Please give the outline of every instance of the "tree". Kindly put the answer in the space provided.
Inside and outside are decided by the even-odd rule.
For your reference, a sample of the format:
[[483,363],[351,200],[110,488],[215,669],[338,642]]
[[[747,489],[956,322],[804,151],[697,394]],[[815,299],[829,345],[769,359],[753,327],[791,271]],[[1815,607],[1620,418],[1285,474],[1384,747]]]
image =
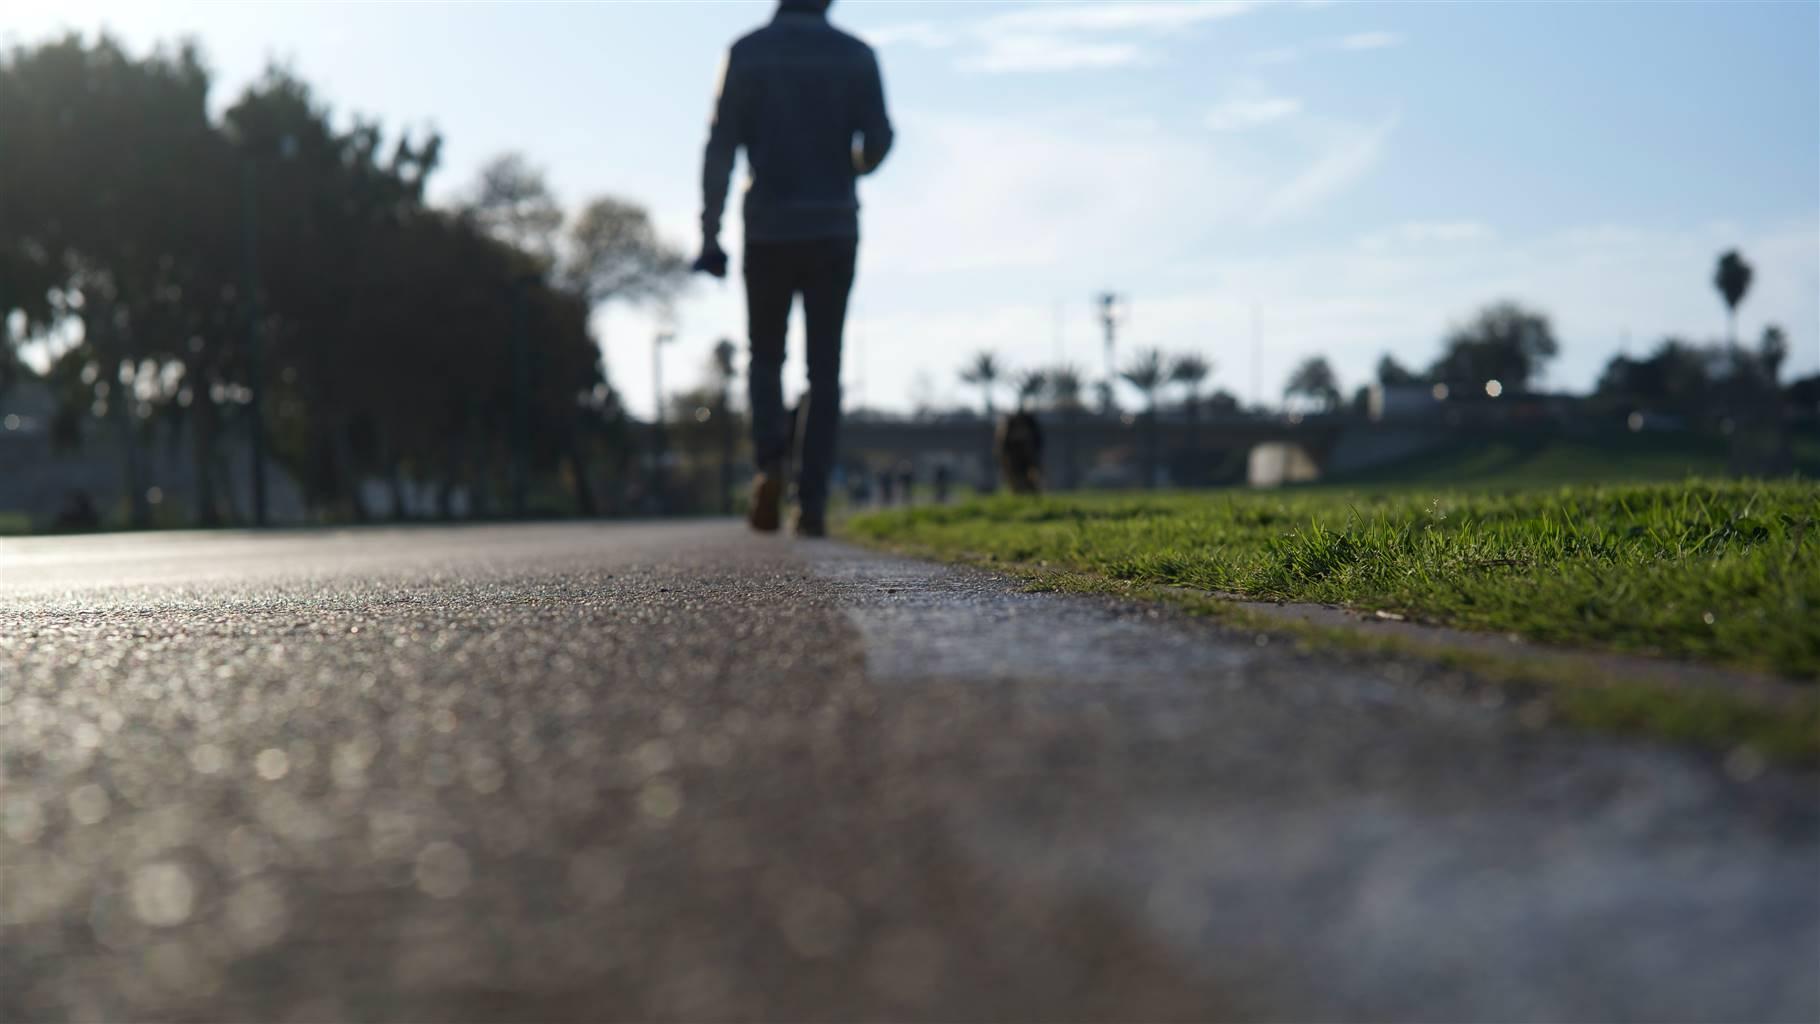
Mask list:
[[1750,289],[1754,274],[1753,269],[1736,250],[1729,250],[1720,256],[1714,274],[1714,284],[1720,293],[1728,311],[1728,338],[1734,351],[1737,347],[1736,310]]
[[38,47],[11,51],[0,66],[0,132],[7,140],[5,198],[0,206],[0,268],[10,280],[0,286],[0,313],[24,312],[29,333],[80,323],[80,342],[58,361],[64,439],[77,440],[91,415],[116,436],[122,460],[122,477],[133,526],[150,523],[142,450],[166,392],[175,390],[171,369],[178,354],[200,337],[190,312],[219,307],[223,280],[200,272],[200,260],[219,223],[220,145],[207,112],[208,76],[194,47],[183,46],[134,60],[105,34],[92,44],[73,34]]
[[633,202],[605,195],[586,204],[569,229],[564,267],[561,276],[568,290],[584,298],[592,310],[615,302],[638,304],[653,301],[665,303],[683,288],[688,276],[688,262],[680,250],[659,238],[646,210]]
[[1791,382],[1785,390],[1786,400],[1802,409],[1808,414],[1820,413],[1820,373],[1815,373]]
[[1169,365],[1167,377],[1169,383],[1177,384],[1183,386],[1185,401],[1191,416],[1198,402],[1200,390],[1205,380],[1213,371],[1213,364],[1196,353],[1186,353],[1175,358]]
[[991,352],[981,351],[960,371],[960,379],[965,383],[977,386],[981,389],[985,416],[989,421],[995,418],[994,390],[1002,375],[1000,366],[996,358]]
[[469,196],[460,207],[489,235],[532,256],[542,268],[546,269],[556,260],[555,241],[564,219],[562,211],[549,189],[543,172],[520,153],[504,153],[493,158],[482,168]]
[[1507,301],[1486,306],[1470,320],[1451,329],[1444,342],[1442,356],[1430,367],[1429,376],[1434,382],[1447,384],[1454,395],[1474,394],[1492,381],[1499,381],[1503,393],[1523,391],[1559,351],[1547,316]]
[[360,517],[357,482],[373,477],[443,483],[444,509],[454,484],[465,480],[478,502],[492,487],[505,438],[523,437],[530,469],[573,477],[577,507],[593,508],[582,452],[624,424],[588,329],[591,303],[648,295],[680,277],[681,257],[657,242],[642,211],[622,202],[589,218],[566,265],[574,279],[548,272],[561,218],[535,170],[521,158],[491,166],[480,197],[459,213],[433,209],[423,195],[441,150],[438,137],[391,137],[374,121],[338,119],[294,74],[269,70],[215,120],[208,112],[208,75],[192,49],[161,50],[136,60],[104,36],[92,44],[74,36],[0,54],[0,135],[7,151],[0,205],[0,373],[17,342],[49,335],[76,339],[45,376],[62,404],[53,427],[59,440],[78,442],[96,426],[118,435],[135,522],[146,521],[139,450],[166,428],[192,443],[197,485],[191,512],[204,524],[218,517],[219,438],[251,433],[255,388],[274,457],[302,485],[309,505],[328,509],[345,500]]
[[585,205],[568,231],[566,285],[597,307],[610,302],[637,303],[671,297],[686,281],[688,262],[678,249],[659,239],[644,207],[615,197],[600,197]]
[[[237,329],[220,351],[202,351],[195,362],[198,389],[231,391],[247,378],[246,335],[257,330],[266,353],[261,382],[277,401],[266,404],[274,456],[295,475],[312,505],[347,508],[358,519],[372,514],[361,502],[360,481],[376,476],[393,482],[395,516],[405,475],[428,476],[432,463],[445,470],[463,433],[480,433],[465,402],[452,402],[451,394],[488,388],[499,380],[484,353],[504,346],[510,323],[498,278],[513,248],[424,205],[424,188],[440,157],[440,138],[389,140],[377,122],[357,119],[344,129],[304,80],[272,68],[226,111],[223,130],[250,201],[247,211],[235,210],[231,233],[237,243],[244,216],[257,231],[257,262],[244,279],[257,281],[260,322],[245,326],[246,305],[236,310]],[[210,421],[233,407],[203,404],[197,423],[205,435]],[[449,359],[466,342],[476,347],[468,360]]]
[[1291,374],[1285,385],[1285,398],[1300,397],[1305,398],[1316,404],[1321,412],[1331,412],[1339,406],[1342,398],[1336,375],[1327,360],[1321,356],[1312,356],[1303,361]]
[[1159,350],[1148,348],[1135,352],[1125,368],[1120,371],[1119,377],[1136,389],[1144,396],[1147,407],[1154,409],[1157,403],[1158,393],[1167,378],[1164,358]]
[[1153,487],[1157,484],[1158,453],[1158,394],[1167,378],[1165,361],[1159,349],[1149,348],[1135,352],[1131,360],[1120,373],[1120,377],[1143,395],[1146,403],[1145,417],[1145,487]]
[[1419,385],[1424,383],[1422,375],[1405,367],[1392,354],[1386,353],[1381,356],[1376,368],[1376,378],[1379,384],[1386,387]]
[[1786,358],[1789,349],[1786,333],[1779,325],[1767,325],[1761,338],[1757,360],[1767,380],[1772,385],[1779,381],[1781,367]]
[[1044,393],[1048,385],[1047,371],[1038,369],[1022,372],[1015,377],[1015,386],[1018,410],[1022,411]]
[[1594,398],[1614,413],[1648,412],[1681,416],[1691,419],[1709,419],[1724,413],[1725,407],[1739,399],[1734,381],[1742,365],[1723,345],[1696,345],[1673,337],[1664,339],[1652,353],[1640,359],[1619,355],[1608,362],[1595,386]]
[[1169,366],[1168,381],[1182,386],[1184,393],[1184,404],[1188,422],[1188,449],[1192,456],[1199,453],[1199,420],[1201,387],[1213,371],[1213,364],[1197,353],[1185,353],[1175,358]]

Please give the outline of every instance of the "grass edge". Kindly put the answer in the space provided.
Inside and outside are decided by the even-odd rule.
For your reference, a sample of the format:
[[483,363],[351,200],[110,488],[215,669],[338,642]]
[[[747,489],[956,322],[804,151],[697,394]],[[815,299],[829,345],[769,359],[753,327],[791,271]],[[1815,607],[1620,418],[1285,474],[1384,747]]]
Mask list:
[[1787,766],[1820,767],[1820,695],[1802,695],[1779,707],[1739,694],[1671,687],[1643,677],[1590,683],[1572,674],[1561,659],[1526,660],[1433,640],[1370,632],[1366,629],[1293,621],[1248,607],[1249,602],[1164,585],[1132,583],[1081,570],[1001,561],[989,556],[836,531],[841,540],[873,550],[999,572],[1022,580],[1028,591],[1095,595],[1166,605],[1232,629],[1244,629],[1326,650],[1342,650],[1379,658],[1419,660],[1462,672],[1507,696],[1525,702],[1525,721],[1539,724],[1552,721],[1593,732],[1672,742],[1714,751],[1745,752]]

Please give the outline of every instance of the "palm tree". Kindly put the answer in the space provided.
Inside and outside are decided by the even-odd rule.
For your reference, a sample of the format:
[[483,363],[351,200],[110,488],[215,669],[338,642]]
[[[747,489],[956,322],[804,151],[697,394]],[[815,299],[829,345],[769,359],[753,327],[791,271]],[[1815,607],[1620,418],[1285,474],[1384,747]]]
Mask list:
[[1153,348],[1138,351],[1118,376],[1145,395],[1148,406],[1155,407],[1158,391],[1166,380],[1165,362],[1160,351]]
[[1193,352],[1180,355],[1171,363],[1168,375],[1169,382],[1183,386],[1185,394],[1185,409],[1188,421],[1188,448],[1191,456],[1198,454],[1198,423],[1200,392],[1203,382],[1213,371],[1213,364],[1198,354]]
[[994,389],[1001,376],[1001,368],[995,356],[990,351],[982,351],[976,355],[970,363],[962,369],[960,376],[963,382],[979,386],[982,391],[986,418],[990,421],[995,418]]
[[1190,405],[1198,401],[1200,387],[1213,370],[1213,364],[1196,353],[1185,353],[1175,358],[1170,364],[1167,377],[1170,383],[1183,385]]
[[1729,250],[1720,256],[1715,272],[1714,283],[1727,306],[1729,324],[1728,335],[1731,348],[1735,353],[1737,346],[1736,311],[1749,289],[1753,278],[1753,269],[1736,250]]
[[1023,411],[1026,406],[1042,395],[1048,385],[1048,372],[1039,369],[1022,372],[1015,377],[1014,384],[1016,391],[1018,411]]
[[1285,387],[1285,398],[1300,396],[1316,401],[1323,412],[1331,412],[1340,403],[1341,395],[1336,376],[1327,360],[1321,356],[1312,356],[1301,363],[1290,376]]
[[1158,393],[1167,378],[1164,359],[1159,349],[1150,348],[1137,351],[1119,376],[1144,394],[1146,402],[1146,458],[1145,487],[1155,487],[1157,473],[1157,407]]
[[1064,473],[1063,486],[1073,488],[1077,483],[1075,421],[1081,406],[1080,401],[1084,386],[1084,375],[1078,367],[1071,364],[1062,364],[1050,370],[1046,376],[1053,403],[1061,415],[1062,466]]

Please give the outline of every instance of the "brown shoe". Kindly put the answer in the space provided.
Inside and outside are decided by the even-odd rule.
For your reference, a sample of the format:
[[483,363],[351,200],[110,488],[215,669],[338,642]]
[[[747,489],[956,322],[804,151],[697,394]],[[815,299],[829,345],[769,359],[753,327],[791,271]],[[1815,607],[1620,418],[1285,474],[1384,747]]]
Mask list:
[[760,471],[753,479],[747,519],[752,529],[761,532],[776,532],[780,529],[783,486],[781,475]]

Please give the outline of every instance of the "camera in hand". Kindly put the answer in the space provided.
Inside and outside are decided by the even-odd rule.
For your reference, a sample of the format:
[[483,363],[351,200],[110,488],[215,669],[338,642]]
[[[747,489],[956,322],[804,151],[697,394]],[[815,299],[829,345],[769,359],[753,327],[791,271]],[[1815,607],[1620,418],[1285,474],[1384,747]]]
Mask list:
[[716,278],[724,278],[727,272],[729,260],[727,254],[717,246],[704,249],[692,265],[692,271],[697,272],[704,272]]

